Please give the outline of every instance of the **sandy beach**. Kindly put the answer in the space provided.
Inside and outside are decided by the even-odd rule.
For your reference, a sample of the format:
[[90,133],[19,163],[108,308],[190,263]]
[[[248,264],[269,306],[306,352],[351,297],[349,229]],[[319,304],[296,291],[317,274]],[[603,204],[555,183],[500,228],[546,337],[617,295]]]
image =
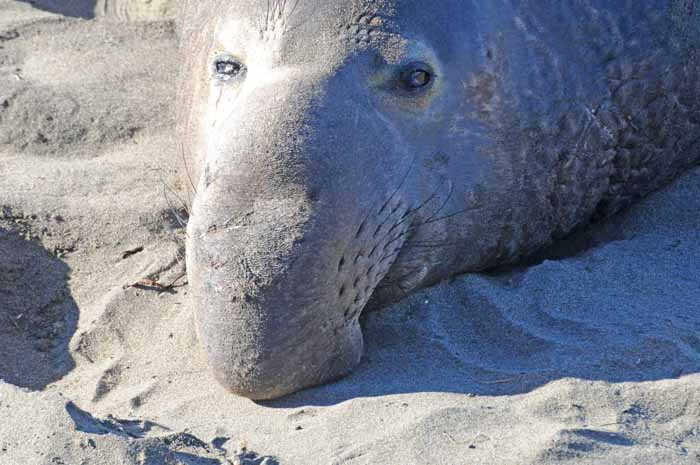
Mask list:
[[0,465],[147,465],[170,464],[196,465],[559,464],[700,464],[700,168],[616,217],[577,233],[536,259],[513,270],[461,277],[411,295],[392,307],[363,316],[366,350],[361,366],[348,378],[274,401],[255,402],[226,393],[210,374],[196,339],[184,273],[181,187],[172,161],[177,155],[173,101],[179,76],[174,1],[112,0],[27,2],[0,0]]

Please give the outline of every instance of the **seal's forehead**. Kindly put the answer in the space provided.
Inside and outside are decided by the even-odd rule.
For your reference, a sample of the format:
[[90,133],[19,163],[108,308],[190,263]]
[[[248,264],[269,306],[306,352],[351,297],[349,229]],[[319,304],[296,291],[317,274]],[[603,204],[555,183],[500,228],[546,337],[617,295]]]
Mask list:
[[413,0],[239,0],[229,3],[220,11],[216,35],[217,42],[231,53],[249,56],[251,52],[258,53],[274,53],[283,61],[298,61],[326,59],[337,61],[350,54],[370,48],[378,50],[389,62],[398,61],[412,48],[421,47],[420,40],[442,32],[445,28],[442,24],[449,15],[447,6],[455,4],[455,0],[443,0],[440,6],[425,5]]
[[396,22],[396,8],[394,0],[240,0],[228,4],[220,16],[216,30],[217,39],[222,43],[235,47],[249,46],[253,43],[267,43],[269,48],[284,50],[286,54],[297,54],[322,51],[326,54],[337,53],[351,46],[365,46],[372,42],[392,42],[396,46],[401,43],[402,33],[407,32]]
[[295,29],[301,28],[305,24],[310,23],[317,31],[325,27],[332,27],[339,23],[351,23],[369,19],[373,15],[395,16],[397,9],[397,0],[237,0],[228,3],[222,12],[226,18],[248,22],[260,28],[274,28],[285,25]]

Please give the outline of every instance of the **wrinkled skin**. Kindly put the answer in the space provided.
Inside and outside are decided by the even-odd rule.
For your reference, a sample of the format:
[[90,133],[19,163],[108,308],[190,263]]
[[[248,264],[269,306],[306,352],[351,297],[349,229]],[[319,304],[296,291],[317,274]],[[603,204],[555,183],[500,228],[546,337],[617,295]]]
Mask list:
[[[409,0],[191,1],[185,7],[182,24],[185,77],[180,99],[184,166],[193,191],[192,215],[188,225],[187,263],[200,339],[217,379],[232,392],[254,399],[270,399],[343,376],[357,366],[362,354],[362,333],[357,319],[365,307],[376,307],[452,275],[510,263],[569,233],[575,226],[612,213],[661,186],[700,161],[698,86],[700,75],[695,65],[697,17],[685,12],[687,2],[602,0],[442,1],[438,4]],[[432,71],[429,84],[417,90],[404,87],[402,79],[416,62]],[[229,56],[242,66],[240,74],[223,81],[212,70],[220,56]]]

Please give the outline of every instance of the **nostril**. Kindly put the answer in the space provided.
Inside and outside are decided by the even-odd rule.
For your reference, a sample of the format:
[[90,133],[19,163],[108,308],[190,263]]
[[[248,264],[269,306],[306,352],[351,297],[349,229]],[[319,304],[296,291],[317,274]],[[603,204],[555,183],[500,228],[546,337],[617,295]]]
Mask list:
[[338,272],[342,271],[343,267],[345,263],[345,258],[343,255],[339,261],[338,266]]
[[353,284],[353,288],[357,288],[360,281],[360,278],[358,277],[354,280]]
[[345,294],[346,288],[344,284],[343,287],[342,285],[339,291],[339,297],[341,297]]

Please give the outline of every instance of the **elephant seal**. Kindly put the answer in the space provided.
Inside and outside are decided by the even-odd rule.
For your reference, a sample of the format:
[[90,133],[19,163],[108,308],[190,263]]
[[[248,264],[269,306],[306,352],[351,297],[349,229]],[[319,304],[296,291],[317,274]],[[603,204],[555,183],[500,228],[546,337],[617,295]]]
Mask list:
[[198,335],[217,380],[232,392],[253,399],[270,399],[347,375],[360,361],[363,344],[358,318],[366,305],[378,306],[458,273],[474,272],[513,262],[568,234],[576,226],[615,212],[666,183],[700,161],[700,71],[689,55],[699,32],[696,12],[682,10],[687,1],[643,0],[442,0],[439,5],[413,0],[189,0],[182,13],[183,83],[180,94],[184,170],[194,196],[188,228],[187,261]]

